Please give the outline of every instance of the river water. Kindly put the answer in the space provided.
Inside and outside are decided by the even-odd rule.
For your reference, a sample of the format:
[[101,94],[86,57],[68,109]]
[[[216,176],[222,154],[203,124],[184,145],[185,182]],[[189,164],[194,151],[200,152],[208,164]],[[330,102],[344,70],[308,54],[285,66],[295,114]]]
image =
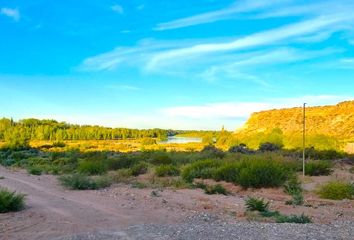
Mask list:
[[169,139],[160,142],[158,142],[162,144],[173,143],[200,143],[202,142],[202,138],[194,137],[183,137],[171,136],[167,138]]

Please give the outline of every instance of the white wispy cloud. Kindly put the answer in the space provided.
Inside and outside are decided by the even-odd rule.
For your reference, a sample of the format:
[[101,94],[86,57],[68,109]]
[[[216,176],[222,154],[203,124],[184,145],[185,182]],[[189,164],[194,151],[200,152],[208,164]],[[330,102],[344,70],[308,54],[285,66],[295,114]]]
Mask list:
[[341,52],[341,50],[334,49],[330,48],[321,50],[312,51],[286,47],[274,49],[250,52],[246,54],[240,54],[234,58],[232,62],[223,63],[211,66],[201,73],[201,76],[205,79],[209,81],[214,81],[221,78],[224,79],[245,79],[257,83],[266,87],[271,87],[266,81],[261,79],[258,77],[249,74],[245,74],[244,71],[248,69],[256,69],[259,67],[263,68],[272,65],[276,65],[285,64],[293,62],[304,61],[309,59],[313,59]]
[[339,5],[337,0],[327,0],[313,3],[288,0],[258,1],[245,0],[247,1],[237,1],[233,4],[225,8],[191,16],[158,24],[154,29],[159,31],[180,28],[202,24],[215,22],[220,20],[240,18],[243,19],[262,19],[295,16],[310,17],[314,17],[335,12],[344,12],[349,13],[347,9],[353,9],[354,3],[349,0],[342,0]]
[[111,5],[111,9],[115,12],[122,15],[123,13],[124,15],[124,10],[122,6],[117,4],[116,4],[112,6]]
[[[93,71],[112,70],[123,64],[138,67],[149,72],[156,72],[169,70],[168,66],[172,66],[175,70],[178,66],[189,67],[211,62],[226,61],[233,63],[235,59],[227,59],[227,55],[233,52],[233,57],[240,55],[237,51],[244,50],[251,50],[258,47],[271,46],[302,42],[314,41],[316,37],[313,36],[324,34],[326,36],[342,29],[338,28],[339,24],[348,21],[353,18],[351,15],[327,15],[325,16],[292,24],[242,37],[232,41],[223,42],[220,39],[213,43],[205,43],[197,44],[204,40],[178,41],[160,41],[148,40],[140,41],[136,46],[128,47],[119,47],[109,52],[105,53],[85,59],[79,67],[80,70],[89,71]],[[324,40],[323,36],[317,37],[318,40]],[[203,57],[212,54],[210,58]],[[303,39],[307,37],[313,39]],[[213,41],[207,39],[208,42]]]
[[163,23],[158,24],[155,30],[161,31],[162,30],[174,29],[179,28],[207,23],[211,23],[217,21],[234,17],[235,14],[240,13],[253,11],[265,8],[272,6],[284,4],[289,1],[269,0],[270,1],[251,0],[247,0],[245,1],[237,1],[233,4],[225,8],[218,10],[200,14]]
[[8,17],[13,19],[15,21],[19,21],[20,19],[20,13],[18,9],[16,8],[7,8],[5,7],[0,9],[0,14]]
[[280,41],[289,40],[296,37],[305,36],[324,29],[326,30],[331,27],[339,23],[353,19],[353,16],[337,14],[319,17],[314,19],[308,20],[274,29],[253,34],[230,42],[209,44],[201,44],[185,48],[175,49],[158,53],[148,62],[147,69],[152,70],[161,66],[158,65],[165,65],[172,61],[175,63],[178,59],[185,59],[189,57],[214,53],[232,51],[251,48],[268,45],[273,45],[280,42]]

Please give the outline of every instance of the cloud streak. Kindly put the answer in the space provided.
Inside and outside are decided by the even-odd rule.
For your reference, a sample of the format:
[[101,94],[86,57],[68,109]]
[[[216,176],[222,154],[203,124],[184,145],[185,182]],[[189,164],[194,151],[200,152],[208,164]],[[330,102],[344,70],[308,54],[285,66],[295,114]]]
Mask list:
[[354,18],[351,16],[338,15],[329,15],[285,26],[275,29],[253,34],[230,42],[209,44],[201,44],[185,48],[176,49],[163,52],[157,54],[151,59],[147,65],[147,69],[153,69],[157,67],[161,64],[165,64],[170,60],[176,61],[179,58],[185,58],[197,55],[202,55],[220,52],[232,51],[274,44],[281,41],[296,37],[303,36],[325,29],[339,23]]
[[179,28],[214,22],[217,21],[231,18],[237,13],[247,12],[261,9],[283,3],[286,1],[261,1],[255,0],[251,1],[237,1],[233,4],[223,9],[218,10],[200,14],[163,23],[158,24],[154,29],[155,30],[160,31]]
[[115,12],[121,15],[125,14],[124,13],[124,10],[122,6],[117,4],[116,4],[112,6],[111,5],[111,9]]
[[15,21],[19,21],[20,19],[20,13],[18,9],[10,8],[5,8],[5,7],[0,9],[0,14],[8,17],[13,19]]

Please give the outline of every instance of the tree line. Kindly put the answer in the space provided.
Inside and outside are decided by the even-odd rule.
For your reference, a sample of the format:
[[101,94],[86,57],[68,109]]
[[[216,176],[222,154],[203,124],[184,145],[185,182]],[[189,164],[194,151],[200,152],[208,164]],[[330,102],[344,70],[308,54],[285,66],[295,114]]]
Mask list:
[[155,129],[148,129],[144,130],[123,128],[113,128],[97,126],[69,124],[65,122],[60,122],[53,120],[41,120],[32,118],[20,120],[16,122],[11,119],[3,118],[0,121],[0,140],[7,140],[17,138],[31,140],[48,140],[52,141],[75,140],[108,140],[148,138],[155,138],[164,139],[168,136],[177,134],[178,132],[173,130]]

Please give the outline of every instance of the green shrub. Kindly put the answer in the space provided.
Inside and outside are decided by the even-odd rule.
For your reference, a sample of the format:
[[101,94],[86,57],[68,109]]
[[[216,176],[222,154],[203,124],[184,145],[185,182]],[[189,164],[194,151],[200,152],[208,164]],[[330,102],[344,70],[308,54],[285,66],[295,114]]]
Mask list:
[[233,153],[252,154],[254,153],[254,151],[248,148],[246,144],[244,144],[240,143],[242,144],[231,146],[228,150],[228,152]]
[[338,200],[347,199],[352,199],[352,198],[354,194],[354,186],[348,183],[339,182],[337,181],[332,181],[334,182],[329,182],[321,186],[318,192],[321,198],[328,199]]
[[292,205],[302,205],[304,201],[303,194],[303,190],[301,184],[296,175],[294,175],[291,177],[285,182],[284,187],[284,191],[293,197],[294,198],[290,201],[286,202],[287,204]]
[[349,171],[350,173],[354,174],[354,166],[350,168]]
[[155,165],[167,165],[172,163],[172,160],[169,155],[165,152],[162,152],[161,151],[153,153],[151,157],[150,162]]
[[107,187],[111,186],[112,182],[112,179],[110,177],[106,176],[96,176],[98,177],[94,177],[94,179],[93,179],[96,185],[96,189],[106,188]]
[[156,175],[160,177],[171,176],[177,176],[181,173],[180,172],[179,168],[173,165],[160,165],[162,166],[158,166],[155,170]]
[[303,214],[299,215],[301,216],[293,215],[288,216],[284,215],[280,215],[279,213],[279,215],[275,217],[277,223],[290,223],[305,224],[310,223],[312,222],[310,217],[307,216]]
[[212,178],[217,167],[221,166],[221,162],[217,160],[200,160],[195,162],[184,167],[184,168],[181,175],[184,180],[188,182],[193,182],[194,177],[195,178],[201,178],[205,179],[208,178]]
[[239,164],[236,162],[232,162],[234,163],[227,163],[223,164],[214,171],[214,173],[213,178],[218,181],[222,181],[221,180],[228,182],[237,183],[238,176],[239,172]]
[[8,190],[4,188],[1,188],[0,191],[0,213],[4,213],[14,211],[19,211],[23,209],[24,207],[24,203],[25,197],[23,194],[19,194],[15,192],[11,192]]
[[27,167],[27,172],[32,175],[41,175],[43,170],[38,166],[32,166],[28,168]]
[[266,143],[261,143],[259,147],[259,151],[264,152],[269,152],[278,151],[282,149],[282,145],[277,144],[268,142],[264,142]]
[[137,164],[132,167],[131,168],[131,173],[133,176],[137,176],[143,174],[145,174],[148,170],[148,164],[144,162],[141,162]]
[[107,172],[107,168],[105,164],[103,162],[87,160],[84,160],[80,162],[78,168],[78,172],[82,174],[93,175],[101,175]]
[[249,197],[246,201],[245,205],[247,210],[252,211],[267,212],[269,208],[269,202],[266,202],[262,199],[255,198],[253,197]]
[[331,174],[332,172],[332,166],[331,162],[327,161],[319,160],[316,160],[312,161],[308,161],[305,166],[305,174],[311,176],[326,176]]
[[86,175],[78,174],[73,174],[71,175],[64,175],[60,177],[59,178],[60,183],[65,187],[69,189],[76,190],[86,190],[103,188],[109,186],[111,183],[111,179],[105,176],[101,176],[93,178]]
[[266,187],[277,187],[282,185],[286,181],[289,170],[284,163],[276,160],[267,159],[259,158],[251,159],[244,160],[240,162],[240,167],[239,176],[237,177],[237,181],[241,186],[246,188],[251,187],[257,188]]
[[114,182],[121,183],[128,183],[130,180],[132,176],[132,173],[130,169],[120,169],[113,173],[110,173],[111,178]]
[[7,158],[8,159],[4,159],[1,161],[1,165],[6,166],[4,167],[9,167],[15,164],[16,164],[16,160],[15,159]]
[[107,161],[108,169],[111,170],[115,170],[127,168],[131,168],[133,165],[137,164],[140,160],[140,159],[139,155],[135,153],[130,153],[132,154],[126,154],[122,155],[117,158],[109,158]]
[[211,158],[222,158],[226,155],[225,154],[222,150],[217,148],[213,145],[208,145],[204,147],[200,153],[203,159]]
[[206,186],[206,188],[204,190],[206,194],[219,194],[228,195],[228,191],[221,185],[219,184],[215,184],[217,185],[210,186]]

